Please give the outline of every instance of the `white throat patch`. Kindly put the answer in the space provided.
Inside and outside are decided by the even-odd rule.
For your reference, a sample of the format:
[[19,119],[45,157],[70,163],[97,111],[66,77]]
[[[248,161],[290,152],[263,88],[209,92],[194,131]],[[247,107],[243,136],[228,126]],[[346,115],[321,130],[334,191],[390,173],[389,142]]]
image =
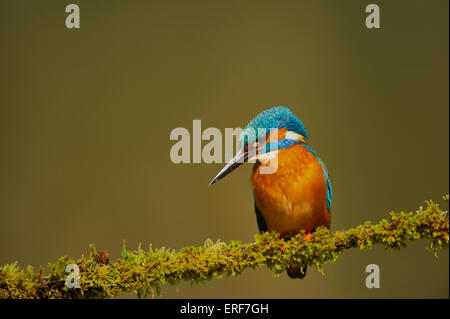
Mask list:
[[306,142],[306,138],[302,135],[292,131],[288,131],[285,136],[286,139],[298,141]]

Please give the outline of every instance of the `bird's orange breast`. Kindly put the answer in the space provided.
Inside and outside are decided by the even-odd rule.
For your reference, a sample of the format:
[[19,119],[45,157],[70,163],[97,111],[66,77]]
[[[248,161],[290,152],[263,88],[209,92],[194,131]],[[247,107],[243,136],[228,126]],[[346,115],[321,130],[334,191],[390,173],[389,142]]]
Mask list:
[[253,191],[256,204],[264,217],[268,229],[284,234],[291,232],[297,232],[302,229],[306,232],[311,232],[317,227],[323,225],[330,228],[330,213],[326,204],[326,197],[327,185],[322,166],[312,152],[300,145],[295,145],[288,148],[279,150],[277,160],[278,169],[272,174],[261,174],[261,167],[275,164],[273,159],[263,164],[259,163],[254,165],[252,177]]

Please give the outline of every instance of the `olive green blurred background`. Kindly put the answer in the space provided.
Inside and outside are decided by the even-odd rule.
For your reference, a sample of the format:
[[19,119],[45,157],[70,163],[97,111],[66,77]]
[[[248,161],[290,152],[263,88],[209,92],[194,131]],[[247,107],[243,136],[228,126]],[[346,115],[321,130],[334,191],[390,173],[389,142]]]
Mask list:
[[[366,1],[76,1],[81,10],[81,29],[65,29],[65,7],[70,1],[0,1],[0,265],[17,261],[20,267],[45,265],[64,254],[75,258],[88,253],[89,243],[95,243],[98,249],[108,249],[113,260],[119,257],[124,238],[129,248],[163,246],[177,249],[189,245],[201,245],[206,238],[250,242],[257,231],[250,181],[251,166],[244,166],[212,187],[207,186],[222,164],[173,164],[169,159],[171,129],[178,127],[192,128],[192,119],[201,119],[203,127],[243,127],[254,115],[271,106],[286,105],[303,121],[310,133],[310,144],[327,164],[333,184],[332,230],[347,229],[368,220],[377,222],[392,210],[414,210],[432,198],[447,210],[448,206],[440,197],[449,191],[448,1],[375,1],[381,7],[381,30],[368,30],[364,26]],[[449,251],[441,251],[437,260],[423,240],[397,251],[377,247],[370,251],[346,250],[335,264],[324,266],[325,277],[312,267],[304,281],[291,280],[284,274],[276,280],[267,268],[246,271],[241,277],[215,280],[197,286],[163,287],[163,297],[182,298],[218,297],[273,298],[449,298]],[[381,266],[381,289],[365,288],[365,266],[373,262]]]

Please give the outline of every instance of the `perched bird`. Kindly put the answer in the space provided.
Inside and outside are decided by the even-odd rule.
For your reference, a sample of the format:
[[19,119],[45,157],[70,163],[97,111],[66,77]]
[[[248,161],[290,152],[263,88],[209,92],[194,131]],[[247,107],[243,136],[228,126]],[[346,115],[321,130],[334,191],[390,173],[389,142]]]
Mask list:
[[[308,134],[302,122],[285,106],[270,108],[257,115],[243,130],[239,140],[239,151],[223,168],[213,179],[210,184],[217,182],[245,162],[255,162],[251,179],[253,187],[254,205],[259,232],[276,231],[282,236],[297,233],[301,230],[305,231],[307,240],[316,227],[323,225],[330,228],[332,187],[326,167],[313,149],[306,145]],[[287,271],[290,278],[303,278],[306,274],[306,266],[300,267],[289,267]]]

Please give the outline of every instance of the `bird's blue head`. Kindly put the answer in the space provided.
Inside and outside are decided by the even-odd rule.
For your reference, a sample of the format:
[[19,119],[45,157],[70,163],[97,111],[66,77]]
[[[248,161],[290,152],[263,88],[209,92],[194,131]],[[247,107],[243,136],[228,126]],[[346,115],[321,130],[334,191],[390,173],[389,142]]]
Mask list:
[[257,142],[262,142],[258,140],[262,136],[268,137],[270,133],[270,130],[276,130],[285,129],[289,132],[297,133],[307,139],[308,135],[306,129],[300,119],[295,116],[288,107],[282,106],[277,107],[273,107],[260,113],[251,120],[244,129],[239,139],[239,144],[240,148],[244,148]]
[[[227,163],[224,167],[210,183],[211,185],[228,174],[243,163],[247,162],[250,158],[254,158],[257,152],[267,153],[271,151],[275,151],[281,148],[286,147],[299,142],[304,143],[308,137],[306,129],[301,121],[285,106],[273,107],[262,112],[252,119],[243,130],[239,138],[239,150],[235,157]],[[276,132],[283,130],[284,134],[280,135],[274,139],[272,133]],[[277,145],[273,148],[274,140]]]

